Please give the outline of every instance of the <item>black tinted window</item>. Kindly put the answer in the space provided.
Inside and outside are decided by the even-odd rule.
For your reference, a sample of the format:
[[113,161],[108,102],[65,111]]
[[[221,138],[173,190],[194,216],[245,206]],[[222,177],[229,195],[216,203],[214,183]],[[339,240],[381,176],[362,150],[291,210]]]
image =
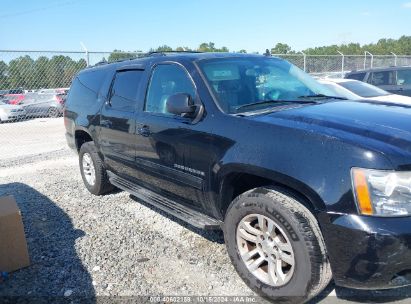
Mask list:
[[371,84],[378,86],[385,85],[394,85],[395,83],[395,76],[394,71],[383,71],[379,72],[373,72],[371,76]]
[[134,111],[135,104],[141,79],[143,72],[138,70],[132,70],[130,71],[118,72],[115,77],[115,78],[111,93],[111,100],[110,98],[112,108],[118,110],[131,112]]
[[398,70],[397,75],[397,85],[411,85],[411,69],[406,69],[408,70]]
[[367,73],[354,73],[356,74],[351,74],[347,75],[347,77],[345,78],[352,79],[362,81],[363,81],[366,74]]
[[96,93],[99,91],[102,84],[107,74],[107,70],[91,70],[82,73],[78,75],[78,79],[81,83],[83,85]]
[[187,73],[179,66],[172,64],[168,64],[164,65],[158,65],[154,70],[151,78],[146,100],[145,111],[151,112],[167,114],[166,105],[167,98],[172,95],[178,93],[184,93],[189,94],[193,99],[195,95],[195,88]]

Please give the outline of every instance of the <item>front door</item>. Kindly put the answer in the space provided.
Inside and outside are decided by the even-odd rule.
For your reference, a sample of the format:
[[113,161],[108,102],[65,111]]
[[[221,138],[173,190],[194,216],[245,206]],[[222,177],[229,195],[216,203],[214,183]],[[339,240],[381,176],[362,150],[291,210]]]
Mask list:
[[168,63],[156,65],[153,70],[148,86],[145,102],[136,119],[136,136],[137,140],[136,153],[136,165],[139,169],[137,179],[146,187],[176,201],[188,204],[193,208],[203,209],[204,200],[202,195],[204,186],[205,172],[188,166],[187,160],[189,156],[192,140],[196,132],[193,128],[191,119],[173,115],[166,110],[166,102],[168,97],[177,93],[185,93],[190,95],[193,99],[197,98],[195,85],[185,68],[177,64]]

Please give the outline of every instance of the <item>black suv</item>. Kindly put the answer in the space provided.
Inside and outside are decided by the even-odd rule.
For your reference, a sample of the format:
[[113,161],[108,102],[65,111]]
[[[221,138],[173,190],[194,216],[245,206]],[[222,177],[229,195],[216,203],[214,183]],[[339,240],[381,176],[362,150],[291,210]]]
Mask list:
[[367,289],[380,289],[411,284],[411,109],[394,104],[383,105],[371,101],[357,102],[330,97],[327,89],[290,63],[277,58],[258,55],[197,53],[152,54],[142,58],[98,66],[81,71],[74,79],[66,102],[65,115],[66,136],[69,146],[78,151],[81,175],[88,190],[97,196],[106,193],[117,187],[197,227],[208,229],[223,229],[228,253],[239,275],[256,292],[267,298],[290,303],[301,303],[318,294],[333,278],[337,285]]
[[395,67],[377,68],[365,70],[355,71],[346,74],[345,78],[358,80],[372,84],[394,94],[404,95],[407,96],[411,96],[411,66],[405,66],[401,67]]

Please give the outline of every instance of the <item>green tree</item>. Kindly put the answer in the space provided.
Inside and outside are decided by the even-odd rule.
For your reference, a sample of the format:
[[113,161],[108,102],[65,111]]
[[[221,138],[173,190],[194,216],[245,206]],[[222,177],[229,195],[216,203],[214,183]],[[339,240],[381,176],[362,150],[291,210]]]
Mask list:
[[201,43],[197,50],[201,52],[229,52],[229,50],[228,48],[224,46],[220,48],[216,48],[215,45],[215,43],[211,42],[207,43],[203,42],[205,43]]
[[137,58],[137,53],[133,52],[126,52],[119,50],[115,49],[109,56],[108,58],[108,62],[112,62],[122,60]]
[[290,53],[292,49],[291,48],[288,44],[282,43],[277,43],[274,48],[271,48],[271,54],[286,54]]
[[48,88],[49,86],[48,72],[49,68],[49,59],[44,56],[40,56],[34,63],[34,75],[32,83],[30,85],[29,89],[31,89]]
[[5,89],[9,88],[8,70],[8,66],[4,61],[0,61],[0,89]]
[[33,85],[34,65],[34,60],[27,55],[25,55],[10,61],[8,71],[9,88],[22,88],[29,89]]

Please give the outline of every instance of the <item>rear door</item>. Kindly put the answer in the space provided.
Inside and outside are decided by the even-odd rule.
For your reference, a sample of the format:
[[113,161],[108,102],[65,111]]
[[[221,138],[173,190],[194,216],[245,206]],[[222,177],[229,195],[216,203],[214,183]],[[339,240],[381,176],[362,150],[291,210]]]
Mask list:
[[411,69],[399,69],[397,72],[397,80],[398,90],[398,94],[409,96],[411,96]]
[[119,70],[115,73],[108,96],[103,104],[101,111],[100,126],[100,149],[104,156],[104,160],[108,168],[119,176],[128,177],[133,175],[133,168],[135,157],[136,143],[135,128],[136,130],[135,119],[135,110],[137,99],[142,77],[145,72],[141,69]]

